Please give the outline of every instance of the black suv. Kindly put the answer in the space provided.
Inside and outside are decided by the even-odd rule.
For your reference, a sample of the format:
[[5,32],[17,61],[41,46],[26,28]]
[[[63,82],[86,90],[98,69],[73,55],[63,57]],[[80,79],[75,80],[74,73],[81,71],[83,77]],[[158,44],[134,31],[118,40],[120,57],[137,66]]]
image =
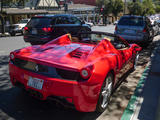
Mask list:
[[33,45],[38,44],[43,44],[60,36],[64,34],[69,33],[73,36],[76,36],[78,32],[84,32],[91,31],[91,29],[89,25],[87,25],[82,21],[76,17],[72,15],[64,14],[59,14],[57,15],[39,15],[32,17],[30,21],[28,23],[24,29],[24,40],[25,42],[29,42]]

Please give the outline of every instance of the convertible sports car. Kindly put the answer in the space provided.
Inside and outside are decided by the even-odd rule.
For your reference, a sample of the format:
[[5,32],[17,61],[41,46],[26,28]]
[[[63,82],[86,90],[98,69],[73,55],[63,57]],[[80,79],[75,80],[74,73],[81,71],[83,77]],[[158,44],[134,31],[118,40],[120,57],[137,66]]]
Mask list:
[[43,45],[39,45],[31,46],[18,50],[16,50],[10,53],[9,72],[12,84],[16,86],[22,87],[35,97],[42,100],[51,99],[57,99],[60,101],[66,102],[73,107],[80,111],[87,112],[96,111],[103,112],[107,106],[113,90],[116,84],[125,73],[131,69],[135,69],[138,58],[138,54],[141,49],[142,48],[135,44],[128,44],[124,39],[113,34],[106,33],[100,32],[87,32],[85,33],[80,33],[77,37],[73,37],[72,38],[70,34],[66,34]]

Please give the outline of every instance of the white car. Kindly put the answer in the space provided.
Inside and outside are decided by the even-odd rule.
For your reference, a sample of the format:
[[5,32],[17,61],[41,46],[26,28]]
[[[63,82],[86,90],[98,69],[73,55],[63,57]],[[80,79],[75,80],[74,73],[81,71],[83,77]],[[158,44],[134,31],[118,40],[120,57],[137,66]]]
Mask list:
[[86,22],[84,23],[90,26],[91,27],[95,25],[91,22],[84,21]]
[[9,32],[11,36],[15,36],[17,32],[18,33],[22,33],[23,35],[23,30],[26,25],[29,21],[31,19],[22,19],[19,23],[11,25],[9,31]]

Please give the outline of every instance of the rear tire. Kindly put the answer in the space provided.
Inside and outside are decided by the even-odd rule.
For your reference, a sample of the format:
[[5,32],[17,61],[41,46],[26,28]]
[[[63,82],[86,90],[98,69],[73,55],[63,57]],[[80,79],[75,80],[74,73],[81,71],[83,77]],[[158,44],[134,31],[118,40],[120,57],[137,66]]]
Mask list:
[[11,36],[15,36],[15,32],[11,32],[10,34]]
[[112,95],[113,85],[113,74],[109,73],[105,79],[103,83],[99,97],[99,98],[96,109],[97,112],[104,112],[108,105],[110,101],[111,93]]

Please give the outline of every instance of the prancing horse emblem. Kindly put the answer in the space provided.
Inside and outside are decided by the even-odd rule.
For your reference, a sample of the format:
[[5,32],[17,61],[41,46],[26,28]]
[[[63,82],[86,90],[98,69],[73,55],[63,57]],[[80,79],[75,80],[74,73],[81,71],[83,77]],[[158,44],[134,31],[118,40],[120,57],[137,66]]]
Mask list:
[[40,71],[39,70],[39,68],[37,64],[35,67],[36,72]]

